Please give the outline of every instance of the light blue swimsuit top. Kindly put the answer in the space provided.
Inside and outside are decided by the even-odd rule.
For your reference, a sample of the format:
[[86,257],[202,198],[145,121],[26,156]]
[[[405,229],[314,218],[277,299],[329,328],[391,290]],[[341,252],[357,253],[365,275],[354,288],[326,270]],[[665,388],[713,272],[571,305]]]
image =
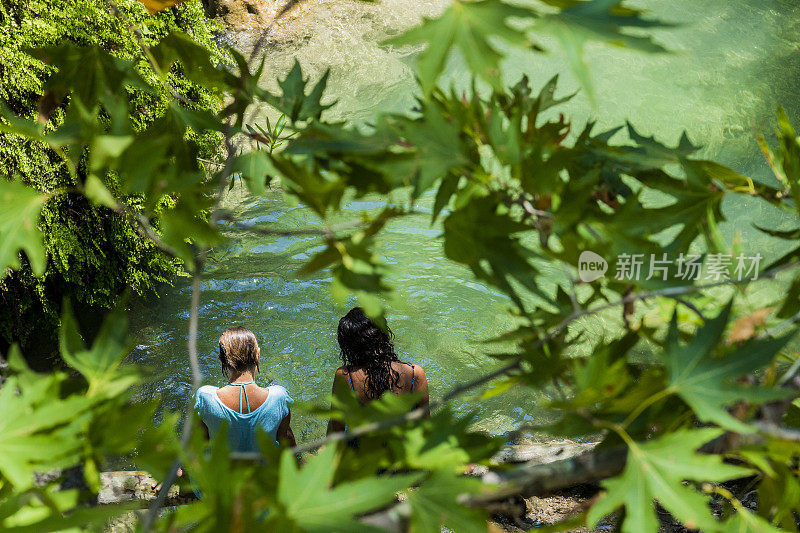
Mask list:
[[[240,386],[240,410],[248,410],[249,412],[241,412],[231,409],[222,403],[217,394],[218,388],[210,385],[200,387],[197,391],[195,401],[195,410],[209,429],[209,434],[213,438],[219,430],[223,422],[228,422],[229,441],[232,452],[258,452],[259,448],[256,436],[257,429],[260,428],[275,440],[278,428],[282,420],[289,412],[289,405],[294,402],[284,387],[276,385],[268,387],[269,394],[263,404],[250,412],[244,388]],[[242,392],[245,396],[242,402]]]

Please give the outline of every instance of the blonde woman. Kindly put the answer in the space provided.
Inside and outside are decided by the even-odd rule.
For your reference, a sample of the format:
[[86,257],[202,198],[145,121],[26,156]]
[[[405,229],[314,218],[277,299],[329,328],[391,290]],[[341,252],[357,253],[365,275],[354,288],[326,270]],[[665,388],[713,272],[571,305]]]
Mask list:
[[264,430],[277,443],[294,447],[296,443],[290,424],[291,416],[289,406],[293,401],[284,387],[276,385],[263,388],[255,384],[255,377],[259,369],[260,349],[254,334],[246,328],[237,327],[226,330],[219,339],[219,358],[228,381],[227,385],[218,388],[208,385],[200,387],[196,393],[195,410],[201,418],[209,436],[213,438],[224,422],[228,424],[228,436],[231,450],[237,452],[259,452],[256,436],[258,429]]

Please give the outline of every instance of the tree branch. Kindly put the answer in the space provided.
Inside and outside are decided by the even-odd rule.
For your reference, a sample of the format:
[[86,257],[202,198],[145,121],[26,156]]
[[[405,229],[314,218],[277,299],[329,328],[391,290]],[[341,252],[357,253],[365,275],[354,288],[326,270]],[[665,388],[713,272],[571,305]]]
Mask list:
[[602,451],[593,450],[570,458],[543,464],[529,463],[516,469],[505,472],[491,472],[489,476],[484,476],[484,481],[500,485],[489,493],[462,498],[462,502],[473,507],[483,507],[490,503],[513,496],[543,496],[559,490],[587,483],[593,483],[619,474],[625,466],[628,448],[616,448]]

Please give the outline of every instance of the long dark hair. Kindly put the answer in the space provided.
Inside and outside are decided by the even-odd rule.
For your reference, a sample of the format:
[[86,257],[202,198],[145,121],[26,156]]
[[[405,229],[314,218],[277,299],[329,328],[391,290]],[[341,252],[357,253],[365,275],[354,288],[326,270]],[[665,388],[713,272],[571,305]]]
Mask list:
[[363,308],[355,307],[340,319],[337,334],[343,363],[349,370],[353,367],[363,367],[366,373],[365,394],[367,398],[373,399],[396,386],[400,374],[392,368],[392,362],[400,360],[394,352],[393,334],[389,328],[382,329],[364,313]]

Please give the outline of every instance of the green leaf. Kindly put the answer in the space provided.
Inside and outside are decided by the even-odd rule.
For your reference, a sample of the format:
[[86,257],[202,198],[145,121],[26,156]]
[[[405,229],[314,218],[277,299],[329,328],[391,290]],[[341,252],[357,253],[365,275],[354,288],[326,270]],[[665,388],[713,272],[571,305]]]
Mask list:
[[131,135],[96,135],[92,140],[90,150],[90,169],[95,172],[107,168],[114,168],[116,161],[125,150],[132,144],[135,138]]
[[491,40],[498,39],[520,45],[529,44],[524,31],[507,23],[510,17],[530,18],[536,15],[535,11],[505,3],[499,0],[464,1],[456,0],[436,19],[425,18],[422,24],[384,43],[397,46],[425,44],[427,48],[419,54],[417,70],[421,86],[426,96],[433,90],[452,50],[458,49],[472,73],[499,89],[502,83],[499,66],[503,53]]
[[681,136],[678,145],[674,148],[669,147],[656,140],[654,136],[647,137],[637,132],[633,125],[627,122],[627,130],[630,138],[636,143],[635,147],[624,146],[610,148],[614,150],[619,150],[617,158],[627,163],[635,165],[641,168],[660,168],[668,164],[677,164],[699,150],[700,146],[693,145],[684,131]]
[[282,183],[290,193],[294,195],[317,214],[324,219],[329,209],[337,210],[345,189],[345,183],[328,174],[324,175],[315,168],[309,160],[301,161],[287,157],[273,157],[273,163],[281,178]]
[[152,49],[152,54],[157,64],[164,75],[169,74],[173,64],[178,63],[182,65],[182,73],[188,79],[202,86],[223,89],[234,80],[232,75],[220,69],[214,67],[209,49],[197,43],[195,39],[181,31],[173,31],[168,35],[161,39],[157,46]]
[[303,78],[302,68],[296,59],[294,65],[284,80],[279,80],[278,83],[282,91],[282,95],[278,97],[268,93],[264,93],[264,99],[270,104],[290,118],[292,122],[319,119],[323,111],[333,106],[336,102],[329,104],[322,104],[321,100],[325,90],[330,71],[326,71],[307,96],[305,90],[309,80]]
[[44,273],[46,265],[46,254],[43,242],[43,237],[38,225],[42,208],[47,200],[47,196],[40,194],[34,189],[17,182],[12,182],[0,178],[0,201],[3,207],[0,213],[0,279],[4,278],[9,268],[19,269],[21,265],[19,254],[20,250],[24,251],[35,275],[40,276]]
[[448,258],[468,266],[477,277],[495,285],[511,297],[520,308],[524,309],[523,303],[510,283],[512,278],[534,293],[546,300],[550,299],[548,295],[543,294],[536,280],[537,269],[525,258],[532,253],[523,248],[514,234],[529,230],[527,226],[515,221],[506,214],[499,214],[497,201],[492,197],[474,198],[467,204],[449,215],[444,221],[445,253]]
[[[777,114],[778,126],[777,135],[781,151],[777,154],[772,154],[775,160],[771,165],[776,176],[783,184],[788,186],[794,199],[800,197],[800,141],[783,107],[779,106]],[[795,202],[795,209],[800,215],[800,202]]]
[[569,407],[590,407],[604,401],[613,399],[626,389],[632,379],[627,369],[627,361],[625,356],[639,339],[638,335],[630,333],[622,338],[613,342],[596,347],[588,358],[576,359],[573,372],[576,389],[576,396],[569,402]]
[[413,159],[394,161],[389,157],[385,164],[379,164],[378,168],[388,174],[413,176],[413,197],[418,197],[433,185],[437,180],[446,176],[450,170],[468,162],[460,139],[461,127],[457,122],[448,122],[443,114],[434,105],[425,106],[423,117],[418,120],[400,120],[397,129],[406,141],[415,147]]
[[259,150],[254,150],[238,155],[234,160],[231,169],[232,174],[240,174],[252,194],[263,195],[272,178],[277,176],[278,172],[269,156],[266,152]]
[[4,102],[0,102],[0,114],[5,121],[0,121],[0,131],[24,137],[31,140],[46,142],[44,135],[44,127],[39,123],[19,117],[10,111]]
[[403,438],[389,444],[398,456],[403,457],[403,464],[416,469],[443,470],[450,472],[458,472],[467,463],[485,460],[494,455],[501,448],[502,440],[470,430],[470,426],[476,422],[476,415],[457,417],[449,410],[445,409],[438,412],[429,419],[404,431]]
[[139,373],[131,366],[122,367],[122,361],[132,347],[132,342],[128,335],[128,323],[124,306],[126,298],[121,298],[113,310],[106,316],[90,350],[86,349],[77,327],[69,302],[65,300],[62,313],[62,324],[59,330],[59,338],[61,355],[65,362],[84,376],[90,385],[86,397],[100,396],[105,397],[117,396],[138,381]]
[[408,501],[411,507],[411,532],[416,533],[440,533],[443,525],[454,532],[463,533],[485,533],[487,529],[487,517],[485,513],[479,510],[466,507],[458,502],[458,497],[463,494],[473,494],[479,492],[482,487],[481,480],[460,476],[454,473],[441,470],[437,470],[420,487],[409,494]]
[[295,456],[289,449],[282,453],[280,463],[280,475],[277,494],[278,501],[283,505],[286,514],[293,522],[306,531],[317,532],[336,530],[359,531],[372,531],[376,529],[354,520],[354,517],[382,507],[394,501],[397,492],[406,488],[419,480],[421,476],[417,474],[399,475],[382,478],[368,478],[331,487],[337,464],[337,450],[335,446],[329,445],[320,450],[317,455],[310,458],[304,467],[297,469]]
[[[78,460],[78,453],[83,446],[80,430],[84,423],[82,415],[95,401],[82,395],[69,396],[65,400],[58,397],[59,386],[64,377],[35,375],[29,370],[23,368],[23,374],[9,377],[0,390],[0,411],[3,415],[0,419],[0,479],[5,478],[15,485],[17,490],[24,490],[33,486],[33,472],[45,472],[53,468],[71,466]],[[8,359],[21,358],[18,348],[13,346]]]
[[44,87],[45,92],[54,90],[59,100],[69,93],[77,96],[88,109],[92,109],[106,98],[114,99],[125,93],[125,86],[149,90],[148,86],[139,75],[131,60],[115,57],[98,46],[80,47],[66,40],[57,45],[34,51],[37,56],[47,63],[58,69],[58,75],[51,76]]
[[436,194],[432,215],[432,223],[436,221],[443,209],[449,204],[452,197],[458,189],[460,177],[448,175],[441,182]]
[[784,530],[774,526],[761,517],[757,515],[740,505],[739,505],[736,511],[730,519],[724,523],[724,531],[728,533],[784,533]]
[[195,255],[199,248],[216,244],[222,241],[222,237],[216,227],[212,227],[202,215],[202,208],[191,204],[187,197],[182,197],[183,203],[178,205],[173,209],[163,212],[160,216],[163,236],[162,240],[176,251],[178,258],[185,262],[187,269],[193,270]]
[[[27,520],[17,524],[12,522],[17,516],[13,517],[7,521],[8,526],[3,530],[12,533],[40,533],[48,531],[77,531],[86,530],[88,525],[111,523],[127,512],[133,512],[140,506],[139,501],[116,505],[102,505],[88,508],[80,506],[76,508],[65,509],[64,513],[54,513],[52,509],[47,508],[47,504],[52,504],[54,494],[45,502],[35,502],[39,505],[30,505],[29,510],[36,512],[36,516],[47,516],[45,518],[31,522]],[[70,490],[66,493],[73,493],[77,497],[78,490]]]
[[[559,41],[566,55],[570,67],[589,96],[590,100],[594,102],[595,97],[588,66],[584,57],[584,50],[587,43],[599,42],[649,53],[666,52],[666,49],[657,43],[649,36],[628,32],[632,28],[638,30],[644,28],[667,27],[672,25],[656,20],[641,19],[641,11],[622,6],[622,0],[587,0],[573,3],[557,13],[542,17],[539,27],[555,36]],[[546,1],[562,7],[562,2]]]
[[726,411],[725,407],[737,401],[746,401],[757,404],[786,397],[788,391],[777,388],[749,387],[737,384],[735,380],[743,375],[753,372],[769,364],[778,352],[791,338],[794,332],[783,337],[749,341],[732,352],[717,358],[713,353],[722,340],[722,336],[732,307],[730,302],[716,317],[708,321],[688,344],[680,345],[677,332],[677,318],[674,313],[669,329],[668,342],[662,357],[669,376],[668,389],[679,396],[690,406],[701,421],[712,422],[732,431],[749,433],[756,429],[737,420]]
[[658,531],[659,523],[654,512],[654,500],[658,502],[690,529],[715,530],[719,528],[708,507],[708,499],[689,487],[683,485],[683,480],[712,481],[723,481],[749,475],[751,471],[741,467],[725,464],[720,456],[699,454],[695,452],[699,447],[721,434],[720,430],[710,429],[681,430],[652,441],[641,443],[630,442],[626,466],[621,475],[602,483],[606,493],[591,509],[587,517],[587,523],[596,526],[601,519],[620,507],[625,507],[625,519],[622,525],[622,533],[638,533]]
[[105,206],[111,209],[115,209],[117,206],[117,200],[114,196],[103,183],[97,175],[91,173],[87,178],[84,184],[84,193],[90,200],[99,205]]
[[643,184],[653,189],[670,195],[676,201],[663,207],[649,208],[642,205],[637,196],[632,197],[618,210],[615,219],[624,233],[634,239],[646,236],[652,237],[668,228],[679,227],[679,230],[669,243],[663,246],[663,253],[684,253],[701,232],[705,234],[712,233],[718,222],[726,220],[720,207],[725,193],[713,180],[704,161],[688,160],[679,155],[679,159],[685,174],[685,178],[675,178],[660,170],[630,173],[640,179]]

